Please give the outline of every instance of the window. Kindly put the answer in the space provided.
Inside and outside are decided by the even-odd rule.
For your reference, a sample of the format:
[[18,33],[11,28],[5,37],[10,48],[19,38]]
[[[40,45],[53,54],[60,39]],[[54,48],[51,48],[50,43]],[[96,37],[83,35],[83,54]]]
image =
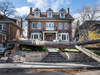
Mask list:
[[65,17],[65,13],[60,13],[60,17]]
[[38,23],[38,29],[41,29],[41,23]]
[[66,40],[66,35],[62,35],[62,40]]
[[52,13],[48,13],[48,17],[52,17]]
[[65,23],[65,29],[68,29],[68,25],[69,24]]
[[39,13],[35,13],[35,17],[39,17],[41,15]]
[[59,40],[65,41],[69,41],[69,34],[67,33],[59,33]]
[[0,24],[0,30],[6,30],[6,24]]
[[42,33],[31,33],[31,38],[34,39],[40,39],[40,34]]
[[6,36],[4,35],[2,35],[2,41],[3,43],[6,39]]
[[35,29],[35,23],[33,21],[32,25],[32,29]]
[[62,23],[59,23],[59,29],[62,29]]
[[46,30],[54,30],[54,23],[46,23]]
[[34,34],[34,39],[38,39],[38,34]]

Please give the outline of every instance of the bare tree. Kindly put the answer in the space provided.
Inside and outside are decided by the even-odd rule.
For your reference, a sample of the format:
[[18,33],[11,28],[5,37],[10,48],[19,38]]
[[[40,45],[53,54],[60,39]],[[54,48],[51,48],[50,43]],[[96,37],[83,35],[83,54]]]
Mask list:
[[97,14],[100,12],[100,5],[96,4],[95,5],[91,5],[83,6],[82,7],[80,10],[76,10],[78,11],[76,12],[80,14],[81,21],[84,22],[86,21],[84,20],[95,20],[99,18],[100,18],[100,15]]
[[[100,13],[100,5],[96,4],[95,5],[87,5],[87,6],[82,6],[82,8],[80,10],[77,10],[77,13],[81,16],[74,17],[76,18],[76,20],[79,20],[81,23],[84,23],[86,20],[97,20],[98,18],[100,18],[99,12]],[[81,31],[80,29],[79,26],[75,28],[78,29],[77,31],[77,33],[75,33],[75,36],[78,32],[81,39],[81,36],[83,36],[84,35],[84,40],[90,40],[88,39],[88,32],[89,30],[85,29],[85,27],[84,26],[81,26]],[[74,23],[77,26],[76,24],[77,24],[77,21],[75,21],[76,22],[76,24]],[[79,28],[79,29],[78,28]]]
[[2,12],[5,16],[9,16],[14,14],[16,11],[14,5],[12,4],[13,3],[7,0],[0,2],[0,11],[2,11]]

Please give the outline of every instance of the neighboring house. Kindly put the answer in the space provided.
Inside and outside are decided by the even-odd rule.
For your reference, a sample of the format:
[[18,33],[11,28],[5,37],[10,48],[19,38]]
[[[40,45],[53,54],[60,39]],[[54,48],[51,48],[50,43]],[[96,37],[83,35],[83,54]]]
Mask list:
[[[94,31],[98,34],[100,34],[100,21],[96,20],[97,21],[91,20],[87,20],[78,27],[80,28],[77,28],[75,32],[75,37],[77,38],[77,42],[81,37],[82,36],[86,37],[90,34],[88,34],[90,30],[90,32]],[[86,38],[83,40],[88,40]]]
[[[1,45],[3,41],[4,42],[6,40],[11,40],[15,39],[17,35],[21,37],[23,36],[23,32],[22,23],[22,18],[20,23],[18,20],[11,18],[10,18],[6,16],[0,15],[0,43]],[[20,26],[19,27],[19,25],[20,25]]]
[[28,23],[28,26],[27,37],[33,39],[40,39],[44,41],[44,40],[47,41],[59,40],[64,41],[72,41],[72,23],[74,20],[74,18],[70,15],[69,10],[69,8],[68,8],[66,13],[66,10],[62,8],[62,9],[59,10],[59,12],[55,12],[50,8],[45,11],[47,12],[40,12],[42,11],[38,8],[34,9],[34,13],[32,10],[32,8],[30,8],[30,12],[28,16],[27,15],[26,19]]

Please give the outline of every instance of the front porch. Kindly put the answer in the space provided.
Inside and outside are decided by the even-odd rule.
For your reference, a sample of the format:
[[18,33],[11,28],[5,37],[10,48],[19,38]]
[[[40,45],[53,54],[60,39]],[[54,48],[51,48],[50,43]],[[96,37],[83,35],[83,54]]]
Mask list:
[[58,40],[58,31],[44,31],[42,32],[43,34],[43,42],[44,40],[49,41]]

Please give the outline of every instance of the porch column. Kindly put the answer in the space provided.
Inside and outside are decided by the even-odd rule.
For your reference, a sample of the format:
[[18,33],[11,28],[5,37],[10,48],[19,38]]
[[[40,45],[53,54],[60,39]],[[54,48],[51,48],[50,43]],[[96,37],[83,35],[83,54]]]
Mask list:
[[44,31],[43,33],[43,42],[44,40]]
[[57,39],[57,31],[56,33],[56,41]]

